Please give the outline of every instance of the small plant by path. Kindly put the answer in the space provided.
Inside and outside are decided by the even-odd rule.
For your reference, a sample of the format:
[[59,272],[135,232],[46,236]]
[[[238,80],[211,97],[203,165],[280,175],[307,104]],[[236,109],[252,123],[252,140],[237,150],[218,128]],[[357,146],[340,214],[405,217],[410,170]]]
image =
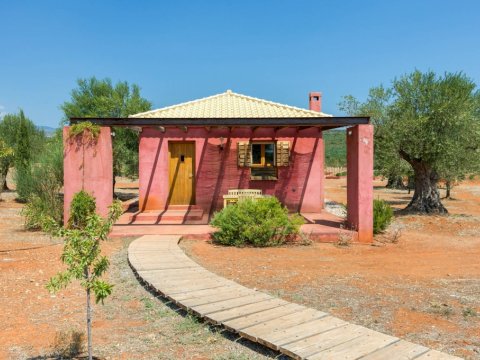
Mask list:
[[107,218],[103,219],[96,213],[95,198],[82,190],[74,195],[71,205],[71,216],[68,223],[69,227],[65,229],[58,229],[57,235],[65,238],[65,243],[62,255],[62,261],[67,265],[67,269],[51,278],[47,285],[47,289],[54,294],[75,280],[80,280],[86,292],[87,329],[88,351],[89,360],[93,360],[92,337],[92,322],[90,296],[92,291],[95,296],[96,303],[100,302],[103,304],[104,300],[111,294],[113,286],[102,279],[102,275],[106,272],[109,266],[109,258],[100,254],[100,241],[106,240],[111,228],[122,212],[121,204],[116,201],[110,206]]

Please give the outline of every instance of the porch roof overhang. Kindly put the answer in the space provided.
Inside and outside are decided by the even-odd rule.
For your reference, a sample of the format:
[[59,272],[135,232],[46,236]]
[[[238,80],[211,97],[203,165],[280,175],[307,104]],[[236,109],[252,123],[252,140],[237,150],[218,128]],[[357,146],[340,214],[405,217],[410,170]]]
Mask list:
[[80,117],[73,117],[69,119],[71,125],[87,121],[101,126],[118,127],[130,127],[134,128],[143,127],[180,127],[178,126],[197,127],[222,128],[229,127],[233,128],[240,127],[268,127],[272,128],[287,127],[318,127],[324,130],[366,124],[370,124],[370,117],[338,117],[330,116],[328,117],[299,117],[293,118],[273,117],[245,118],[188,118],[184,119],[180,118],[106,118]]

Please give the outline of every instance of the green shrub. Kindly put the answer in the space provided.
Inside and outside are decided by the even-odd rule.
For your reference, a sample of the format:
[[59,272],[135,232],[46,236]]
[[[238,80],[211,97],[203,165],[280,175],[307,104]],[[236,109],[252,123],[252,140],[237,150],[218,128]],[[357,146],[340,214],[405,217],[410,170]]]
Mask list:
[[392,220],[393,216],[393,211],[389,204],[383,200],[374,200],[373,205],[373,224],[374,234],[377,234],[385,230]]
[[244,246],[249,245],[258,247],[273,246],[282,244],[289,240],[293,240],[299,233],[300,226],[303,222],[303,218],[299,215],[295,215],[289,216],[288,211],[274,196],[255,200],[248,199],[240,201],[236,204],[230,205],[215,214],[210,224],[219,229],[213,234],[214,242],[224,245]]
[[31,195],[32,192],[33,182],[32,166],[30,164],[26,165],[23,165],[15,167],[14,177],[15,181],[17,197],[17,201],[22,202],[22,203],[26,202]]
[[70,217],[68,221],[68,228],[84,228],[89,216],[95,213],[96,207],[96,203],[95,198],[86,192],[82,190],[75,194],[72,200],[70,207]]
[[25,226],[29,229],[41,229],[46,231],[44,224],[50,225],[53,222],[61,226],[63,219],[63,200],[60,192],[63,185],[63,152],[61,134],[57,134],[54,138],[50,139],[43,152],[38,155],[28,167],[17,169],[17,190],[19,194],[19,198],[25,199],[27,203],[23,211],[25,218]]

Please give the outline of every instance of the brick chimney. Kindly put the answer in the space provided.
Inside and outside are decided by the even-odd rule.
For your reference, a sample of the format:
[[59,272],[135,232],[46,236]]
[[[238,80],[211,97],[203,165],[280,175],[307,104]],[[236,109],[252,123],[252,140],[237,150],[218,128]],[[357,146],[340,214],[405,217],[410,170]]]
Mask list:
[[314,111],[321,112],[322,106],[322,93],[320,92],[310,92],[309,95],[309,109]]

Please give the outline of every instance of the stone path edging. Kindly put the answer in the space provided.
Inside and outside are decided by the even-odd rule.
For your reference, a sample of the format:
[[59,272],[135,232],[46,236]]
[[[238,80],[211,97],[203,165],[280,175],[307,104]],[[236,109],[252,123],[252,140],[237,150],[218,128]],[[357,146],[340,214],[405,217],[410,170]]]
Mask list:
[[145,235],[133,241],[128,248],[128,259],[131,266],[141,280],[154,290],[180,307],[213,324],[222,326],[250,340],[261,344],[296,359],[357,359],[372,360],[389,359],[416,359],[421,360],[460,359],[450,355],[360,326],[349,323],[320,311],[286,301],[246,287],[208,271],[188,257],[178,245],[181,235]]

